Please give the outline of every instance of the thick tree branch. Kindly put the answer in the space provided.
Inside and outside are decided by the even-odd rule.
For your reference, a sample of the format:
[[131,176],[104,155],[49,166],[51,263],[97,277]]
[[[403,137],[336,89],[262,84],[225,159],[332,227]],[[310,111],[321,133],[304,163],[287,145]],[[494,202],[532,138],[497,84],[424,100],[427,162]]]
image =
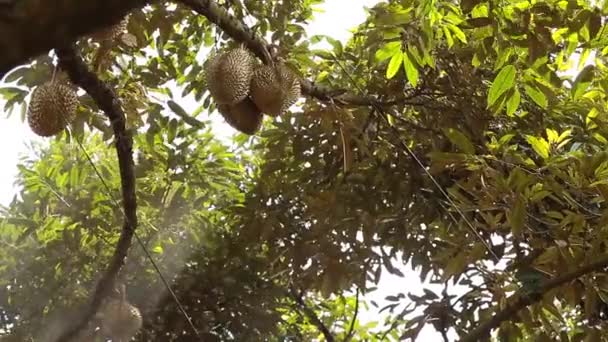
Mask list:
[[132,138],[125,125],[125,116],[118,98],[114,91],[98,78],[88,67],[72,46],[56,49],[60,67],[69,75],[72,82],[85,90],[93,99],[110,120],[115,137],[115,144],[119,165],[122,190],[122,196],[123,208],[125,216],[121,234],[113,256],[108,267],[98,283],[89,308],[82,317],[80,321],[75,324],[71,330],[65,332],[58,341],[70,341],[81,330],[85,327],[98,310],[102,301],[112,289],[117,275],[124,263],[137,226],[134,162],[132,154]]
[[290,296],[294,300],[300,309],[304,314],[318,330],[322,333],[325,338],[327,342],[335,342],[335,339],[333,335],[324,323],[320,319],[314,311],[306,305],[302,296],[298,294],[296,290],[292,286],[288,291]]
[[546,293],[556,288],[585,275],[608,267],[608,254],[594,262],[570,272],[547,281],[532,295],[520,292],[511,296],[509,300],[510,303],[502,310],[498,312],[489,320],[479,325],[460,340],[462,342],[472,342],[481,340],[488,335],[492,330],[500,325],[504,321],[508,320],[518,313],[522,309],[541,300]]
[[[91,0],[87,1],[73,0],[50,0],[43,2],[36,0],[20,0],[11,5],[0,6],[0,75],[0,79],[13,68],[58,46],[64,46],[84,35],[92,33],[101,28],[118,22],[130,11],[152,2],[152,0]],[[267,63],[271,60],[268,51],[269,45],[237,19],[211,0],[174,0],[189,7],[196,12],[204,16],[223,30],[235,40],[243,43],[263,61]],[[307,80],[302,80],[302,93],[320,100],[358,106],[376,105],[383,107],[399,104],[424,105],[421,103],[413,102],[406,98],[393,101],[381,101],[371,96],[348,94],[341,90],[335,90],[316,85]]]
[[[236,41],[242,43],[267,65],[271,60],[268,51],[270,47],[264,39],[253,32],[239,20],[230,14],[223,8],[219,6],[212,0],[174,0],[190,8],[195,12],[206,17],[211,22],[215,24]],[[374,97],[368,96],[344,93],[346,92],[319,86],[303,78],[301,82],[302,91],[304,94],[322,101],[331,101],[344,104],[358,106],[368,106],[373,105],[381,107],[392,106],[398,104],[408,104],[408,99],[405,99],[406,103],[402,101],[380,101]],[[420,103],[412,102],[413,105],[423,105]]]
[[0,79],[9,71],[18,65],[26,63],[30,59],[45,53],[58,46],[69,44],[81,36],[92,33],[101,28],[118,22],[130,11],[144,6],[149,0],[48,0],[44,1],[36,0],[19,0],[10,5],[0,6]]

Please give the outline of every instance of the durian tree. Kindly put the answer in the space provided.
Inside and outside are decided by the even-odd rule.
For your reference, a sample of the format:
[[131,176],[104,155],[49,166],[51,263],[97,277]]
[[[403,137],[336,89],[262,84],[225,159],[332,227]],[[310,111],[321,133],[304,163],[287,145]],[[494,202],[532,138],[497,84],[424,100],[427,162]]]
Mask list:
[[[0,232],[1,333],[15,341],[59,341],[100,339],[111,315],[97,315],[124,284],[122,307],[135,307],[142,319],[135,341],[314,341],[398,341],[417,338],[424,327],[435,329],[439,339],[521,341],[601,341],[607,338],[608,296],[607,257],[608,136],[606,107],[608,38],[606,1],[539,0],[535,1],[428,0],[378,1],[346,44],[327,36],[308,36],[304,27],[322,0],[279,1],[65,1],[0,0],[0,70],[5,111],[20,109],[26,125],[46,112],[61,113],[63,128],[20,164],[20,195],[3,211]],[[386,294],[386,303],[366,307],[365,299],[386,275],[401,279],[403,292]],[[46,86],[76,91],[77,107],[59,101],[35,101],[36,88]],[[214,122],[225,119],[238,133],[229,144],[219,138]],[[407,268],[426,281],[422,288],[408,288]],[[217,90],[219,79],[239,94],[224,101]],[[375,321],[363,321],[361,310],[382,312]],[[269,103],[255,94],[275,94],[283,103]],[[180,104],[186,97],[198,105],[190,111]],[[231,59],[225,54],[236,51],[247,58]],[[331,49],[318,49],[318,42],[328,42]]]

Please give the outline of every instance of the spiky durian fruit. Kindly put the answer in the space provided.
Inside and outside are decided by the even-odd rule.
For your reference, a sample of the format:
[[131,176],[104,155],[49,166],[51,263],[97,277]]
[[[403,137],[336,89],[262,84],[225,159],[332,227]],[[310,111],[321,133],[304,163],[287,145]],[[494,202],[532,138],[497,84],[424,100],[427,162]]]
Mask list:
[[105,336],[112,338],[113,341],[130,341],[142,327],[143,321],[141,314],[138,308],[127,302],[115,299],[110,299],[103,309],[102,316],[101,332]]
[[29,105],[27,120],[32,131],[39,136],[47,137],[55,135],[62,131],[74,118],[78,102],[77,92],[66,84],[51,81],[38,86],[33,92]]
[[263,120],[263,116],[261,112],[250,98],[246,97],[245,99],[234,105],[223,105],[221,104],[217,106],[218,111],[224,118],[229,125],[238,130],[246,134],[251,135],[255,134],[260,128]]
[[238,47],[210,57],[206,67],[207,86],[213,98],[218,105],[234,105],[242,101],[248,96],[251,79],[255,63],[255,59],[249,51],[242,47]]
[[121,284],[118,289],[120,298],[110,298],[105,302],[100,311],[98,316],[101,320],[101,333],[106,337],[110,338],[114,341],[130,341],[142,327],[143,321],[141,314],[138,308],[128,302],[126,298],[126,292],[125,285]]
[[119,38],[124,32],[127,28],[128,22],[128,16],[125,16],[120,22],[109,27],[106,27],[92,34],[91,37],[95,40],[100,42],[109,41],[113,41]]
[[282,61],[274,66],[263,65],[257,68],[254,72],[251,83],[250,94],[253,101],[260,110],[264,113],[271,116],[277,116],[284,113],[297,101],[301,94],[301,88],[299,80],[296,74],[286,65]]

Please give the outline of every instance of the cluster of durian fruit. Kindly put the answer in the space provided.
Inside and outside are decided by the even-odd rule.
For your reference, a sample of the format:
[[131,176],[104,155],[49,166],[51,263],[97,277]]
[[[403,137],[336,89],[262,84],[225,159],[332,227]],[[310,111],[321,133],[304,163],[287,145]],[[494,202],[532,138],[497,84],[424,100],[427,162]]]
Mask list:
[[208,59],[206,67],[207,87],[216,104],[218,111],[231,126],[244,133],[251,135],[258,131],[262,124],[263,114],[275,117],[285,113],[292,105],[296,103],[301,94],[301,88],[298,76],[282,61],[278,61],[269,65],[257,64],[255,58],[249,51],[242,47],[236,47],[213,55]]
[[[59,75],[46,82],[36,87],[32,93],[27,112],[27,121],[30,128],[35,134],[44,137],[48,137],[56,135],[63,131],[75,118],[78,104],[77,88],[71,84],[65,75]],[[108,42],[117,40],[127,28],[128,20],[126,16],[122,21],[110,27],[105,28],[91,35],[92,40],[100,42]]]

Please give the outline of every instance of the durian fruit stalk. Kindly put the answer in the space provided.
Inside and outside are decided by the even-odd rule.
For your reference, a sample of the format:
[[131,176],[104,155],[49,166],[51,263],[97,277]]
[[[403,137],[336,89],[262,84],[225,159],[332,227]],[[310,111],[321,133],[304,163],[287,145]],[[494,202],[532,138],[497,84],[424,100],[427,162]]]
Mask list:
[[248,96],[250,84],[255,62],[255,59],[249,51],[242,47],[238,47],[212,56],[208,60],[206,68],[207,86],[216,104],[221,105],[234,105],[242,101]]
[[33,132],[38,135],[44,137],[49,137],[60,133],[74,119],[78,101],[76,90],[65,84],[55,81],[50,81],[39,86],[33,91],[28,110],[27,117],[28,124]]
[[250,135],[255,134],[260,128],[263,120],[263,116],[261,112],[251,100],[251,99],[247,97],[239,103],[232,105],[221,104],[217,106],[218,111],[224,118],[229,125],[243,133]]
[[110,41],[114,41],[118,39],[124,32],[127,28],[128,22],[128,16],[125,16],[120,22],[111,26],[103,28],[100,30],[92,34],[91,36],[94,40],[99,42]]
[[138,332],[141,328],[143,324],[143,320],[140,312],[138,308],[131,304],[126,299],[124,285],[121,285],[121,298],[112,298],[108,299],[102,308],[99,316],[101,319],[101,333],[106,337],[110,338],[114,341],[126,342],[131,340]]
[[301,94],[301,88],[299,80],[296,74],[286,65],[282,62],[278,62],[275,66],[262,65],[255,69],[251,82],[250,95],[253,101],[262,112],[270,116],[278,116],[286,112],[297,101]]

